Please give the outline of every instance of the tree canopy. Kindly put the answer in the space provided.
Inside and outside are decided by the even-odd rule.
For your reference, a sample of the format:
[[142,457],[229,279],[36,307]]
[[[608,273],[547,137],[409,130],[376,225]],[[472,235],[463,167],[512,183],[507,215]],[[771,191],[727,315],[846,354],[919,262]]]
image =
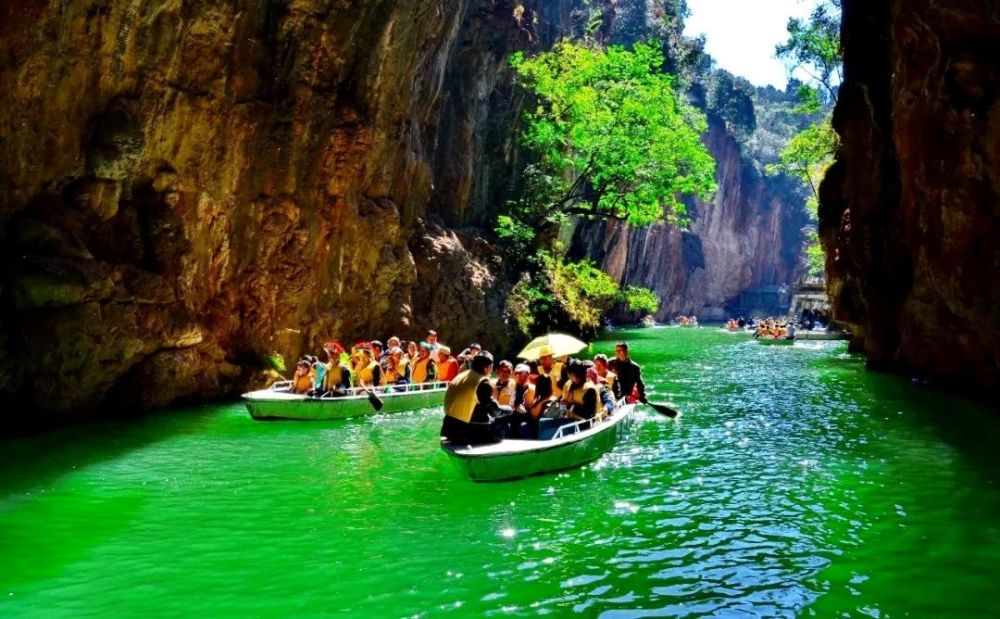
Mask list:
[[[842,57],[840,45],[841,0],[825,0],[813,12],[808,20],[790,19],[787,27],[789,39],[775,48],[777,56],[786,60],[791,68],[800,69],[810,76],[810,80],[799,87],[800,104],[797,111],[803,114],[814,114],[826,108],[826,114],[793,137],[781,152],[778,163],[767,167],[769,172],[785,172],[797,178],[810,189],[811,196],[807,203],[813,222],[817,217],[819,184],[833,161],[839,144],[839,139],[831,124],[832,105],[836,100],[841,79]],[[822,272],[825,257],[815,229],[810,229],[807,234],[806,257],[810,272],[816,275]]]
[[837,99],[837,90],[842,79],[842,56],[840,46],[841,0],[824,0],[813,11],[807,21],[791,17],[787,25],[788,39],[783,43],[776,46],[776,55],[787,62],[791,68],[801,70],[809,76],[813,90],[812,94],[802,93],[806,98],[805,103],[814,105],[812,111],[818,111],[820,103],[832,104]]
[[700,139],[708,124],[703,114],[684,101],[674,90],[674,77],[659,70],[664,60],[658,43],[636,44],[631,52],[617,45],[602,51],[565,41],[556,45],[553,50],[531,58],[516,53],[510,61],[521,82],[538,96],[538,106],[528,114],[528,126],[524,138],[539,157],[538,170],[549,177],[549,195],[533,195],[551,213],[618,218],[635,225],[648,225],[665,218],[680,222],[686,211],[678,196],[688,193],[708,197],[715,189],[715,163]]

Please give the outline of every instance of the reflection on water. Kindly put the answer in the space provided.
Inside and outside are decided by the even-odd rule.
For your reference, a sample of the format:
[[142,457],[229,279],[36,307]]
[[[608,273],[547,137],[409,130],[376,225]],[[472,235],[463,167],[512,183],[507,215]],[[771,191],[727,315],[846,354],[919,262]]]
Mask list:
[[[316,423],[253,423],[238,404],[171,413],[128,424],[74,428],[45,437],[7,444],[0,479],[0,615],[7,616],[166,615],[282,616],[320,613],[380,616],[533,616],[541,614],[619,617],[752,615],[990,616],[994,583],[1000,576],[1000,491],[1000,428],[994,415],[946,395],[926,391],[901,378],[865,373],[862,361],[836,342],[803,342],[791,347],[770,347],[708,329],[663,329],[627,333],[656,400],[671,401],[685,412],[677,422],[649,412],[642,414],[630,437],[596,464],[562,473],[502,484],[474,484],[459,477],[436,447],[439,409],[342,422]],[[609,353],[614,339],[594,346]]]

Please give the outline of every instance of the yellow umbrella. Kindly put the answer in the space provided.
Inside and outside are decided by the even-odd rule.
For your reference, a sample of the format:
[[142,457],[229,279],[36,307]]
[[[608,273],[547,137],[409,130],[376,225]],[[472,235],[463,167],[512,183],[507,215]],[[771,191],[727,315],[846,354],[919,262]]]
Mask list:
[[533,339],[518,355],[519,359],[536,360],[545,355],[552,355],[556,357],[574,354],[586,348],[588,344],[570,335],[555,333],[550,333]]

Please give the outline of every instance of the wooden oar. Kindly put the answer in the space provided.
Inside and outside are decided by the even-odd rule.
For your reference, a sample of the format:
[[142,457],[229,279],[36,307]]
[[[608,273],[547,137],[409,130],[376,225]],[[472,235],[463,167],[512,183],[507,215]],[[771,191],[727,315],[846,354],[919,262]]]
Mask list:
[[380,411],[383,406],[383,402],[374,391],[368,389],[368,386],[361,382],[361,389],[367,394],[367,398],[369,402],[372,407],[376,412]]
[[665,404],[651,402],[644,399],[641,401],[652,408],[657,412],[671,419],[678,417],[679,413],[677,410]]

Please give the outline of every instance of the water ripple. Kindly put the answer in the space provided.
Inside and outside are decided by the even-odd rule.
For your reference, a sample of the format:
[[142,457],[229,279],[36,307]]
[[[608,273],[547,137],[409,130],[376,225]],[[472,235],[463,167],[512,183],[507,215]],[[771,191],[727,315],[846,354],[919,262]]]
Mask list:
[[904,380],[863,372],[862,361],[834,342],[771,348],[704,329],[635,332],[634,354],[644,365],[652,399],[672,400],[686,414],[677,422],[648,411],[641,413],[628,439],[592,466],[506,484],[473,484],[460,478],[435,446],[439,409],[327,424],[253,423],[238,404],[163,415],[130,424],[85,426],[7,446],[11,467],[0,476],[0,548],[6,563],[0,574],[0,612],[4,617],[35,616],[42,607],[55,616],[319,615],[378,616],[720,616],[990,616],[1000,560],[999,427],[996,419],[945,395],[925,393]]

